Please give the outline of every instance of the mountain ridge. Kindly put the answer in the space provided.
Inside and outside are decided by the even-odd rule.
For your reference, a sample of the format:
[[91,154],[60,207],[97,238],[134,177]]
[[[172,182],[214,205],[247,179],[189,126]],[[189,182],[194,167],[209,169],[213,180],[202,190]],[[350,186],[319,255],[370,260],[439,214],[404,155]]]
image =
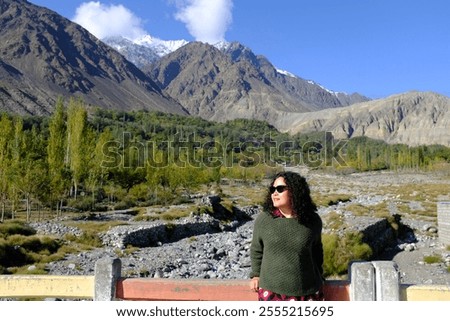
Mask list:
[[52,11],[32,4],[23,0],[3,0],[0,6],[0,62],[0,74],[2,78],[0,85],[0,99],[5,110],[19,113],[50,114],[58,97],[78,96],[84,100],[86,104],[98,106],[103,108],[144,109],[157,110],[187,115],[186,111],[173,99],[164,95],[151,79],[121,55],[90,34],[87,30]]
[[[339,107],[343,105],[343,101],[336,95],[316,84],[297,77],[288,76],[281,73],[262,55],[256,55],[248,48],[237,42],[233,43],[221,49],[211,45],[200,42],[191,42],[164,56],[143,70],[170,96],[175,98],[188,110],[191,115],[198,115],[208,120],[223,121],[239,118],[252,118],[273,123],[278,117],[280,111],[301,112],[315,111],[327,107]],[[368,100],[362,96],[354,96],[355,101]],[[351,98],[347,96],[347,103]]]
[[[102,40],[125,56],[129,60],[134,63],[140,68],[147,71],[152,68],[151,65],[156,63],[162,58],[193,42],[189,42],[185,40],[167,41],[161,40],[148,35],[133,41],[122,37],[109,37]],[[261,55],[253,53],[251,49],[244,45],[236,41],[228,42],[223,41],[216,44],[203,44],[213,46],[230,57],[232,62],[237,63],[243,60],[247,60],[256,67],[261,68],[265,65],[269,66],[268,72],[272,74],[274,69],[279,77],[284,77],[288,78],[287,85],[293,88],[298,87],[304,87],[306,82],[316,91],[316,86],[337,97],[338,101],[337,105],[346,106],[358,102],[365,101],[370,99],[358,93],[347,94],[343,92],[335,92],[324,87],[311,80],[305,80],[287,71],[282,71],[273,66],[268,59]],[[305,91],[303,91],[300,101],[305,99]],[[309,101],[317,104],[314,98]],[[149,38],[151,40],[141,40]],[[285,91],[286,87],[281,89]]]
[[[57,98],[80,97],[88,106],[128,111],[141,109],[159,111],[187,116],[192,115],[219,122],[240,118],[262,120],[282,131],[293,133],[312,131],[331,131],[336,137],[349,138],[358,135],[366,135],[393,143],[422,144],[441,144],[449,146],[449,98],[435,93],[421,92],[410,92],[375,100],[360,95],[333,92],[314,82],[278,69],[264,56],[253,53],[251,49],[237,42],[221,43],[214,46],[199,42],[174,42],[169,54],[163,50],[159,53],[154,53],[154,60],[145,67],[139,68],[114,48],[93,36],[87,30],[52,11],[32,4],[24,0],[3,0],[0,4],[0,99],[0,110],[18,114],[45,115],[52,114]],[[141,47],[143,53],[149,48]]]
[[331,132],[336,139],[345,139],[360,136],[365,136],[376,139],[380,139],[390,144],[401,143],[411,146],[439,144],[450,147],[450,98],[434,92],[428,92],[410,91],[385,98],[334,109],[332,113],[327,109],[303,114],[285,113],[276,126],[279,130],[295,134],[300,132],[327,131]]
[[[185,89],[190,93],[180,101],[192,115],[198,115],[210,120],[221,121],[239,118],[249,118],[267,121],[279,130],[293,134],[308,131],[330,131],[339,139],[355,137],[359,135],[383,140],[389,143],[405,143],[412,146],[434,144],[450,145],[449,132],[450,124],[448,120],[449,98],[436,93],[412,91],[374,100],[369,99],[356,93],[350,95],[331,91],[313,81],[303,79],[288,72],[276,69],[264,56],[254,54],[250,49],[236,42],[214,47],[217,51],[205,44],[187,44],[155,61],[149,68],[144,68],[161,88],[170,95],[179,98]],[[271,85],[273,91],[266,94],[266,99],[259,97],[259,106],[250,103],[251,90],[252,82],[241,75],[250,75],[250,79],[260,78],[262,84]],[[237,79],[242,80],[233,86],[227,86],[235,89],[233,96],[220,99],[220,92],[227,89],[224,79]],[[264,109],[276,95],[285,97],[291,97],[293,104],[277,101],[278,105]],[[233,72],[233,68],[239,69],[239,77],[221,77],[219,70]],[[200,65],[205,71],[198,77],[176,79],[184,72],[191,76],[200,70]],[[437,105],[439,117],[428,109],[427,103],[432,104],[437,101],[441,102]],[[210,56],[209,60],[191,61],[191,57],[197,55]],[[398,105],[399,114],[404,114],[406,118],[395,118],[394,104]],[[207,101],[196,100],[192,107],[188,105],[191,99],[196,96]],[[278,94],[282,87],[292,91],[286,95]],[[221,105],[222,110],[214,111],[210,105]],[[203,80],[201,86],[195,86],[195,78]],[[185,50],[191,46],[202,48],[199,50]],[[246,98],[244,103],[233,97]],[[349,114],[346,118],[341,116],[344,111]],[[201,90],[201,94],[195,95],[197,90]],[[232,107],[226,106],[231,102]],[[259,93],[263,92],[260,86]]]

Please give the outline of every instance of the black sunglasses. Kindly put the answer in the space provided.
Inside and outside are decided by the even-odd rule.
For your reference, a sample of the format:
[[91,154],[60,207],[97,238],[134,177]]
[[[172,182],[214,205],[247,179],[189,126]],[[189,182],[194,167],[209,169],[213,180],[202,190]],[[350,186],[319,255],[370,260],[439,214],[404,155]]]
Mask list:
[[276,186],[271,186],[270,185],[269,190],[272,195],[276,190],[279,193],[283,193],[284,191],[288,189],[289,188],[285,185],[280,185]]

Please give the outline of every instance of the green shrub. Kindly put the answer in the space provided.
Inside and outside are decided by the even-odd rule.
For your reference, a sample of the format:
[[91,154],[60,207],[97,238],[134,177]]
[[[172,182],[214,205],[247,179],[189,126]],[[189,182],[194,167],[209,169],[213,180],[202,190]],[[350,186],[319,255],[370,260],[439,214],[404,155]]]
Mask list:
[[327,217],[326,216],[325,222],[328,228],[332,230],[338,230],[344,227],[345,226],[345,222],[343,216],[334,211],[331,211]]
[[335,234],[324,234],[323,237],[324,259],[324,276],[342,275],[347,273],[350,262],[356,260],[368,260],[372,255],[372,250],[368,244],[362,242],[362,233],[348,232],[343,236],[339,236]]
[[124,210],[129,209],[135,206],[136,206],[136,202],[133,198],[129,197],[128,197],[120,201],[113,205],[115,211],[116,210]]
[[[99,236],[101,232],[105,231],[113,226],[125,224],[124,223],[111,221],[107,222],[73,222],[69,225],[80,227],[84,232],[79,236],[71,234],[66,234],[63,239],[58,239],[48,236],[36,235],[34,230],[24,222],[18,221],[9,221],[0,224],[1,229],[0,240],[0,274],[12,273],[31,274],[40,274],[45,273],[45,264],[51,262],[60,260],[64,258],[66,254],[89,250],[93,248],[102,246],[102,242]],[[33,265],[37,267],[28,271],[28,265]]]
[[16,234],[0,241],[0,265],[7,268],[12,267],[18,267],[29,264],[32,264],[36,262],[49,261],[45,259],[57,252],[61,244],[59,240],[53,239],[47,236],[42,237],[36,236],[25,236]]
[[317,206],[331,206],[336,205],[341,202],[344,203],[349,202],[351,201],[352,195],[343,194],[327,193],[323,194],[317,193],[313,193],[313,199]]
[[100,235],[111,228],[121,225],[126,225],[126,223],[119,221],[107,221],[103,222],[89,221],[82,222],[73,222],[67,223],[67,225],[75,227],[83,231],[82,235],[76,236],[78,235],[68,234],[64,236],[65,240],[69,241],[77,245],[84,247],[79,250],[88,250],[97,247],[102,247],[103,245]]
[[424,262],[428,264],[438,263],[442,262],[442,260],[441,256],[435,255],[431,255],[429,256],[424,256]]
[[13,267],[8,269],[9,273],[25,275],[40,275],[47,274],[47,272],[45,268],[45,264],[40,263],[38,264],[33,264],[34,268],[35,269],[29,269],[29,265],[27,265],[19,267]]
[[148,184],[144,183],[139,184],[135,185],[134,186],[130,188],[128,195],[132,198],[135,199],[140,202],[144,202],[148,200],[152,194]]
[[20,245],[16,245],[12,244],[5,240],[0,240],[0,265],[6,268],[13,266],[21,265],[29,263],[30,261],[26,255],[25,251]]
[[75,199],[73,198],[68,200],[68,206],[71,208],[73,208],[82,212],[84,212],[92,210],[94,202],[93,201],[91,197],[78,197]]
[[5,238],[10,235],[14,235],[15,234],[29,236],[27,235],[32,235],[36,234],[36,231],[28,225],[20,221],[8,221],[6,222],[0,223],[0,237],[4,237]]
[[80,236],[76,236],[71,234],[66,235],[65,238],[66,240],[77,243],[79,246],[82,245],[84,249],[89,249],[97,247],[101,247],[103,245],[98,233],[94,231],[84,231]]

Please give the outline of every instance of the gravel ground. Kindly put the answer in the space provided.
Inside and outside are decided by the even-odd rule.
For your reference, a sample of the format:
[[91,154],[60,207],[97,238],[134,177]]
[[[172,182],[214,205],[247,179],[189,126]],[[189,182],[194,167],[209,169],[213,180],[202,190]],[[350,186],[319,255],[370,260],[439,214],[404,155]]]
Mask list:
[[[120,255],[122,263],[122,273],[127,276],[142,277],[188,278],[192,277],[203,278],[246,279],[250,270],[249,249],[251,233],[253,223],[250,221],[231,232],[197,235],[194,240],[183,239],[176,242],[163,244],[157,247],[148,247],[142,248],[130,255]],[[433,284],[450,285],[450,275],[447,271],[447,267],[450,263],[450,251],[434,237],[423,235],[415,234],[415,240],[399,240],[399,245],[388,249],[376,260],[392,260],[397,264],[402,283],[409,284]],[[59,275],[93,275],[96,261],[105,257],[117,257],[118,251],[112,248],[106,248],[68,256],[62,261],[54,262],[48,265],[50,274]],[[443,263],[428,264],[424,263],[424,256],[436,255],[441,256],[443,260],[447,260],[447,265]],[[406,245],[412,245],[410,250],[405,249]]]
[[[446,246],[439,241],[439,235],[436,212],[426,217],[411,214],[414,210],[423,209],[422,202],[413,199],[429,201],[428,197],[419,197],[428,194],[426,188],[427,184],[435,184],[440,187],[439,200],[450,200],[450,176],[448,172],[438,173],[390,172],[381,172],[358,173],[347,175],[325,175],[308,171],[304,173],[312,183],[312,190],[320,190],[321,192],[357,194],[361,198],[366,200],[362,202],[366,204],[372,200],[376,202],[377,198],[388,204],[391,212],[401,214],[401,222],[410,228],[411,232],[398,239],[398,245],[388,249],[378,259],[394,260],[398,267],[402,283],[409,284],[435,284],[450,285],[450,274],[447,270],[450,265],[450,245]],[[441,257],[442,262],[431,264],[424,263],[424,257],[433,256]],[[400,210],[399,205],[407,203],[411,212]],[[401,195],[406,190],[411,191],[408,200],[402,199]]]
[[[447,267],[450,266],[450,252],[444,244],[440,243],[437,235],[431,235],[423,231],[424,227],[429,226],[430,223],[416,220],[411,220],[404,222],[414,229],[414,236],[412,236],[398,247],[390,248],[383,253],[380,259],[386,259],[393,260],[397,265],[400,273],[401,283],[408,284],[427,284],[450,285],[450,274],[447,270]],[[430,264],[424,262],[424,258],[431,256],[442,257],[442,262]]]
[[[249,249],[253,224],[251,220],[235,224],[234,228],[220,233],[204,233],[169,243],[162,243],[158,246],[141,248],[127,256],[123,250],[121,255],[123,275],[146,277],[247,279],[250,268]],[[450,250],[439,242],[436,217],[423,218],[419,219],[402,212],[402,222],[410,228],[410,233],[402,236],[397,245],[387,249],[377,260],[392,260],[397,264],[401,278],[401,282],[407,284],[435,284],[450,285],[450,273],[446,271],[450,263]],[[382,201],[391,204],[394,209],[399,200],[397,195],[383,194],[382,190],[386,186],[401,190],[403,185],[430,183],[446,184],[450,187],[450,178],[437,175],[408,173],[375,173],[344,175],[336,175],[313,172],[302,173],[310,180],[312,189],[332,193],[356,193],[355,202],[361,205],[372,205]],[[51,263],[48,267],[50,274],[62,275],[93,274],[96,260],[109,256],[116,258],[120,250],[112,248],[105,248],[74,255],[68,255],[65,260]],[[54,224],[36,224],[37,229],[44,233],[58,234],[58,227]],[[431,255],[441,257],[443,262],[431,264],[424,263],[424,258]],[[332,209],[344,212],[346,204],[341,204]],[[420,203],[411,202],[410,207],[420,207]],[[330,208],[321,208],[320,212],[325,215]],[[442,194],[450,197],[450,188]],[[61,234],[68,233],[67,229],[61,228]]]

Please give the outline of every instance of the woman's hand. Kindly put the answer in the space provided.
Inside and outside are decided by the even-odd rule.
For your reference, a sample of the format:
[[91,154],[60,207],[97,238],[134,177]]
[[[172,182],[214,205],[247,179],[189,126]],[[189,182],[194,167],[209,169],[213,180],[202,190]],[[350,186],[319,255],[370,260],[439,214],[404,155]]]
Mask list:
[[250,282],[250,286],[251,290],[255,291],[256,293],[259,289],[259,277],[253,277]]

